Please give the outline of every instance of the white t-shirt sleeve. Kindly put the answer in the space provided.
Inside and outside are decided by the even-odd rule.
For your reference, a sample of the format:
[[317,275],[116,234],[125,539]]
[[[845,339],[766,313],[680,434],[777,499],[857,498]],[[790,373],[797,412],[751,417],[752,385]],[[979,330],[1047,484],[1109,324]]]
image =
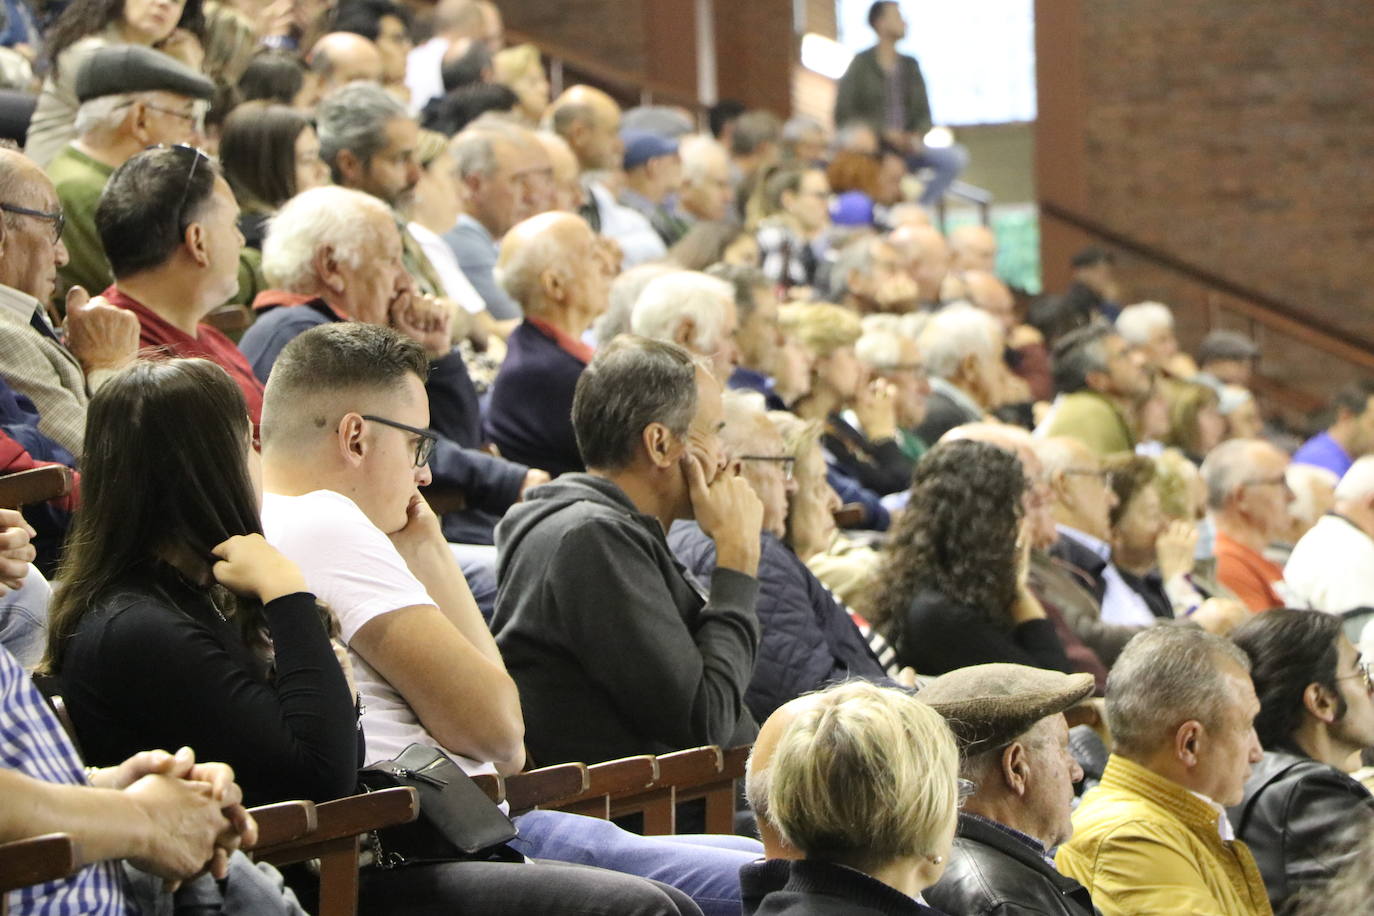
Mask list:
[[323,489],[297,497],[264,494],[262,517],[266,539],[300,567],[309,589],[332,610],[339,622],[342,638],[347,643],[372,618],[407,607],[426,605],[437,606],[391,542],[347,496]]

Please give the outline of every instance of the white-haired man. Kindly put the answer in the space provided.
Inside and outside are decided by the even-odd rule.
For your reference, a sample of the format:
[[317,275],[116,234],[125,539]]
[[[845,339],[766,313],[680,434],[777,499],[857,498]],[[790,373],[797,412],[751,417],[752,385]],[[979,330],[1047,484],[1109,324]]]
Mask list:
[[912,462],[917,461],[930,445],[915,433],[924,421],[927,413],[927,399],[931,392],[931,385],[916,341],[894,330],[866,323],[864,334],[855,344],[855,356],[876,376],[893,385],[897,428],[896,440],[904,455]]
[[1284,570],[1284,579],[1295,598],[1305,606],[1337,614],[1359,607],[1374,607],[1374,455],[1358,459],[1336,486],[1334,511],[1321,516],[1312,527],[1296,544]]
[[682,186],[677,199],[676,215],[690,224],[699,221],[719,221],[727,219],[734,199],[734,189],[731,182],[729,154],[723,145],[709,137],[694,136],[683,138],[678,149],[682,164]]
[[980,420],[992,407],[1000,386],[1003,339],[1002,327],[996,318],[973,306],[957,304],[945,308],[931,316],[919,338],[919,345],[930,380],[931,393],[927,400],[926,418],[917,430],[917,435],[927,443],[933,443],[952,427]]
[[683,271],[668,274],[650,281],[638,298],[631,314],[631,331],[637,335],[677,343],[692,353],[709,361],[713,373],[722,384],[729,379],[738,361],[738,352],[734,338],[737,328],[737,315],[733,288],[725,281],[698,272]]
[[896,250],[879,236],[865,236],[851,242],[839,251],[829,273],[829,301],[848,306],[862,314],[881,312],[906,312],[917,304],[918,287],[903,269],[903,263]]
[[[477,394],[459,352],[451,348],[446,312],[414,295],[402,259],[401,236],[391,210],[376,197],[331,185],[304,192],[285,204],[271,223],[263,247],[263,268],[271,288],[259,294],[253,305],[259,316],[239,344],[264,383],[283,347],[302,332],[319,324],[349,320],[392,327],[421,343],[432,362],[427,387],[431,403],[433,428],[443,436],[431,462],[436,484],[460,490],[470,508],[499,514],[514,503],[526,488],[549,479],[543,471],[474,451],[483,443]],[[445,535],[453,542],[490,545],[492,521],[477,518],[477,512],[449,512],[445,517]]]
[[1146,365],[1156,371],[1165,371],[1179,351],[1173,314],[1168,306],[1158,302],[1142,302],[1125,307],[1118,316],[1115,323],[1115,330],[1129,345],[1142,353]]
[[596,236],[582,217],[556,212],[541,214],[514,226],[503,239],[498,267],[500,283],[520,305],[526,317],[509,337],[507,352],[492,388],[484,428],[504,457],[559,474],[584,469],[570,417],[577,378],[594,354],[581,338],[607,306],[610,267],[601,256]]
[[81,103],[75,122],[76,138],[62,149],[45,167],[56,188],[66,222],[62,235],[70,260],[58,270],[57,296],[73,286],[81,286],[94,295],[114,282],[95,223],[95,209],[112,172],[135,154],[151,146],[195,142],[204,104],[214,92],[214,84],[196,71],[159,51],[132,45],[120,45],[98,50],[86,58],[76,76],[76,94]]
[[1207,488],[1208,507],[1216,528],[1215,549],[1218,581],[1255,612],[1286,606],[1288,593],[1283,570],[1264,556],[1265,548],[1280,536],[1288,524],[1288,506],[1293,497],[1284,474],[1290,461],[1286,454],[1268,442],[1256,439],[1235,439],[1222,443],[1209,454],[1202,464],[1201,474]]
[[451,147],[457,166],[464,206],[456,225],[443,235],[468,279],[482,296],[493,319],[511,328],[521,316],[519,305],[496,283],[494,271],[499,251],[499,241],[513,225],[550,207],[554,197],[552,164],[542,145],[528,132],[514,125],[487,123],[469,128],[455,137]]

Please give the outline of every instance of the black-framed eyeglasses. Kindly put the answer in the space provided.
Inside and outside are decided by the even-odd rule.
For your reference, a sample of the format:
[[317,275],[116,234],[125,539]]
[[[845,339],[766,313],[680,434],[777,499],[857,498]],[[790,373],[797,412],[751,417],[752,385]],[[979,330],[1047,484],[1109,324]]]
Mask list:
[[0,203],[0,211],[43,220],[53,223],[54,229],[54,244],[60,241],[65,224],[65,215],[61,209],[51,212],[42,211],[6,203]]
[[414,462],[414,467],[422,467],[428,462],[437,444],[438,435],[431,430],[415,427],[375,415],[360,415],[363,420],[377,423],[409,433],[419,437],[415,447]]
[[962,808],[967,800],[975,794],[977,790],[977,784],[970,780],[962,778],[957,778],[957,803],[958,807]]
[[783,455],[739,455],[738,459],[744,461],[758,461],[776,463],[780,463],[785,480],[790,481],[794,476],[796,460],[795,456]]
[[1355,673],[1337,677],[1334,680],[1338,681],[1351,679],[1359,677],[1363,679],[1363,683],[1367,692],[1374,693],[1374,663],[1363,662],[1358,665],[1360,670]]

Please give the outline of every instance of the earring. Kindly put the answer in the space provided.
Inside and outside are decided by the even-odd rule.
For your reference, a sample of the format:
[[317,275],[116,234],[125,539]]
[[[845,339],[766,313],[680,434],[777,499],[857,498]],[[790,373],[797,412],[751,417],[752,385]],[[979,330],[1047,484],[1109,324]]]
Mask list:
[[927,857],[930,862],[934,865],[941,865],[944,861],[944,857],[938,855],[931,857]]

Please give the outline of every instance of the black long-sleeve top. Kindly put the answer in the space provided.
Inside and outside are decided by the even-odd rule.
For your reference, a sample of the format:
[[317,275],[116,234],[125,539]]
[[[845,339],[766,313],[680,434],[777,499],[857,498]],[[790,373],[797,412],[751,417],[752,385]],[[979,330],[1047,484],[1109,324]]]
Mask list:
[[899,665],[912,667],[920,675],[937,675],[963,667],[988,663],[1014,663],[1069,673],[1073,671],[1052,622],[1047,619],[1026,620],[1007,629],[999,627],[976,609],[954,601],[932,589],[923,589],[913,597],[894,641]]
[[910,488],[914,465],[893,438],[874,442],[837,415],[831,415],[821,441],[823,446],[841,469],[866,488],[883,496]]
[[245,646],[236,624],[223,619],[206,592],[167,571],[134,577],[103,595],[83,617],[64,654],[60,675],[63,694],[86,760],[93,765],[114,765],[143,749],[192,747],[199,761],[219,761],[232,765],[248,806],[295,799],[322,801],[351,793],[355,789],[359,749],[355,703],[317,610],[314,595],[297,593],[278,598],[263,608],[275,653],[275,672],[269,681],[264,663]]

